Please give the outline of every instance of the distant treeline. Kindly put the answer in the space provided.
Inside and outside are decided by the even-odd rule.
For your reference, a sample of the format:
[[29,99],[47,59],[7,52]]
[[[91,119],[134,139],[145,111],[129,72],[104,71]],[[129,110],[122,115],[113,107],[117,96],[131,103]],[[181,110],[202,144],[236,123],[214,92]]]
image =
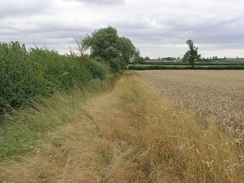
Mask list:
[[218,61],[211,59],[212,60],[202,59],[201,61],[194,64],[194,68],[191,67],[188,63],[180,61],[167,62],[163,61],[148,61],[142,62],[138,64],[129,64],[126,68],[126,69],[137,70],[169,70],[167,69],[174,70],[192,69],[196,69],[215,70],[240,70],[244,69],[244,59],[218,59]]
[[202,70],[244,70],[244,64],[238,65],[196,65],[193,69],[191,66],[183,64],[175,65],[166,64],[164,65],[130,65],[125,69],[134,70],[191,70],[195,69]]
[[[215,62],[206,61],[202,62],[196,62],[195,65],[244,65],[244,62]],[[188,63],[182,62],[178,61],[180,62],[151,62],[145,61],[147,62],[143,62],[139,64],[146,65],[189,65]]]
[[202,58],[202,61],[205,62],[213,62],[224,61],[227,59],[225,58],[219,58],[215,57],[217,58],[214,57],[212,58]]
[[7,112],[9,112],[13,109],[28,105],[30,100],[39,96],[49,96],[56,91],[67,91],[75,87],[86,87],[91,80],[95,78],[101,79],[105,79],[107,74],[111,71],[108,65],[98,62],[93,59],[86,56],[79,56],[72,54],[61,55],[57,51],[49,50],[46,48],[41,48],[35,47],[27,50],[24,44],[22,45],[18,42],[4,43],[0,42],[0,116]]

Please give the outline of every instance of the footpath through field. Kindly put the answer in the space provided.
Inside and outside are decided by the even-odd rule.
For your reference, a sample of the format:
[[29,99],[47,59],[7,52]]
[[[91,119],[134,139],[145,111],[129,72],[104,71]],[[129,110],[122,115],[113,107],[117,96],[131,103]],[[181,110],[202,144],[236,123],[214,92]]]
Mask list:
[[135,71],[140,77],[159,89],[164,93],[166,93],[182,103],[187,106],[197,111],[206,120],[214,120],[218,125],[223,126],[230,128],[233,133],[244,136],[244,112],[243,114],[244,106],[244,70],[236,71],[229,71],[225,70],[217,71],[213,70],[209,71],[203,70],[155,70],[149,70],[145,71]]

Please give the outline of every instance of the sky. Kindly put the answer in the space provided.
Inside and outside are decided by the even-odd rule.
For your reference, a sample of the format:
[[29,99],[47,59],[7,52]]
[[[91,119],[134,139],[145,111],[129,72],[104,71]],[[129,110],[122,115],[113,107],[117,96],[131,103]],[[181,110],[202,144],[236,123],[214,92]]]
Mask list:
[[182,58],[188,48],[186,41],[190,39],[194,41],[194,45],[198,48],[198,52],[205,58],[214,56],[232,58],[244,58],[244,0],[150,0],[0,0],[0,42],[18,41],[28,47],[32,47],[36,46],[41,47],[45,46],[49,49],[54,49],[61,53],[69,53],[70,49],[75,50],[75,39],[81,39],[92,34],[93,31],[111,26],[117,29],[119,35],[130,39],[135,46],[139,49],[142,57],[148,56],[151,58],[174,57],[178,57]]

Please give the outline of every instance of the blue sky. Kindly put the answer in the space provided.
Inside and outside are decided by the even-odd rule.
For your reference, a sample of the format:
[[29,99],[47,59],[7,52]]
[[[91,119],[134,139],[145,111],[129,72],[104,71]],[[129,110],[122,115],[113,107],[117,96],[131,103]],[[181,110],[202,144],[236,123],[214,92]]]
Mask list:
[[74,38],[83,38],[91,34],[94,30],[106,27],[110,25],[117,29],[119,36],[123,36],[129,38],[140,51],[142,56],[148,56],[152,58],[173,56],[171,57],[182,57],[188,48],[185,42],[189,39],[193,40],[200,53],[204,57],[210,57],[214,56],[223,57],[244,57],[244,0],[207,0],[203,1],[197,0],[192,1],[186,0],[82,0],[50,0],[46,1],[40,0],[0,0],[0,42],[19,41],[29,47],[36,45],[41,46],[45,45],[50,49],[54,49],[62,53],[68,52],[75,47],[75,43]]

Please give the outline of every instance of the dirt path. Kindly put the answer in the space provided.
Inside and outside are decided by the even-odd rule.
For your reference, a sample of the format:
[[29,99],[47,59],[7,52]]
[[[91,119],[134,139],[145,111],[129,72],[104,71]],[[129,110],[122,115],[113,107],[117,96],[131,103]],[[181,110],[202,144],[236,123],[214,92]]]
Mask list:
[[217,122],[217,124],[232,127],[240,134],[244,135],[244,71],[208,71],[198,70],[194,71],[190,70],[159,70],[155,71],[135,71],[139,76],[146,81],[163,92],[182,102],[186,105],[196,110],[206,119],[210,118]]

